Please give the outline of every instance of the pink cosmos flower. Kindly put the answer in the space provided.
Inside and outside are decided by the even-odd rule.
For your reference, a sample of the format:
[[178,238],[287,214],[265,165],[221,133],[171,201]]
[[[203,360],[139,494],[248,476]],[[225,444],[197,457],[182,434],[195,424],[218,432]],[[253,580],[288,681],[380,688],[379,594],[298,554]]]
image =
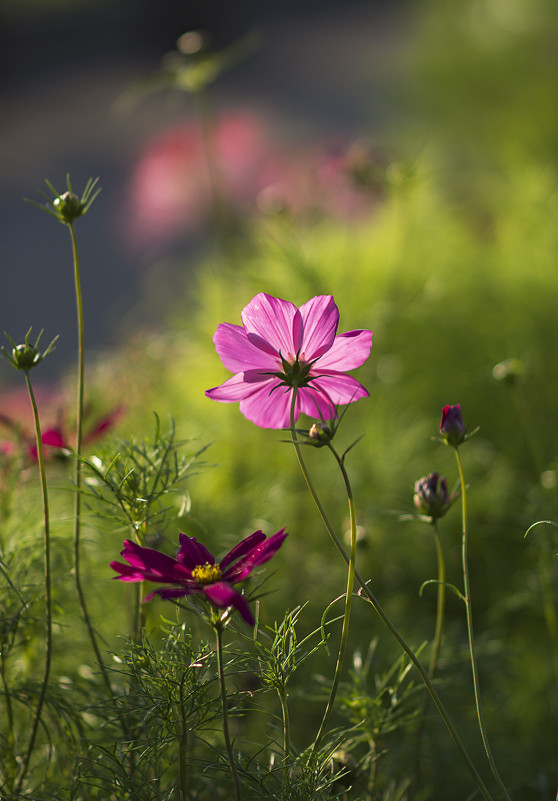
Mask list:
[[225,323],[218,325],[213,341],[225,367],[236,375],[217,387],[206,391],[207,397],[224,402],[240,402],[240,412],[259,427],[277,429],[289,427],[292,392],[296,388],[295,422],[301,413],[324,420],[337,418],[336,405],[350,403],[368,395],[367,390],[357,381],[344,372],[361,366],[369,356],[372,342],[372,332],[368,330],[355,330],[336,336],[340,314],[332,296],[316,296],[298,308],[293,303],[259,292],[241,312],[242,326]]
[[204,596],[217,608],[226,608],[232,606],[238,610],[247,624],[254,625],[254,618],[245,597],[233,585],[245,580],[256,567],[264,563],[274,556],[288,534],[283,529],[268,538],[262,531],[257,531],[240,541],[217,565],[214,556],[207,547],[193,537],[180,533],[180,546],[176,559],[150,548],[141,546],[129,540],[124,541],[124,550],[120,553],[128,563],[111,562],[110,566],[121,575],[114,578],[130,582],[146,581],[174,585],[168,588],[159,588],[145,597],[145,601],[150,601],[156,594],[165,599],[196,595]]

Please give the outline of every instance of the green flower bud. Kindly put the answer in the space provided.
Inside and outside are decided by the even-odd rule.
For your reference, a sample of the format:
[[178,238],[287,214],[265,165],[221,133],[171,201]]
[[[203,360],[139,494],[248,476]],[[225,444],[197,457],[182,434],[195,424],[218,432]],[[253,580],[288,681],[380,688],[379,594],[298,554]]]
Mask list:
[[43,331],[40,332],[34,345],[30,342],[31,328],[27,332],[24,344],[16,344],[14,340],[7,334],[6,335],[12,346],[11,352],[7,352],[4,347],[1,350],[2,354],[7,358],[14,368],[27,372],[40,363],[53,349],[58,336],[55,337],[45,351],[41,353],[39,349],[39,344]]

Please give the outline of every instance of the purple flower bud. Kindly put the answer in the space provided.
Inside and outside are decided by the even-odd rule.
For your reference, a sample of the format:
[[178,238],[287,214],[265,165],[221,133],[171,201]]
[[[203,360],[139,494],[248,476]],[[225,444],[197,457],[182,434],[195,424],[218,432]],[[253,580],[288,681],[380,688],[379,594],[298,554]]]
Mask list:
[[458,447],[465,439],[466,430],[463,421],[459,404],[451,406],[449,405],[443,406],[440,424],[440,431],[446,443],[453,447]]
[[449,494],[446,478],[435,472],[418,480],[415,484],[414,505],[421,514],[429,517],[435,520],[443,516],[447,511],[453,502],[454,497]]

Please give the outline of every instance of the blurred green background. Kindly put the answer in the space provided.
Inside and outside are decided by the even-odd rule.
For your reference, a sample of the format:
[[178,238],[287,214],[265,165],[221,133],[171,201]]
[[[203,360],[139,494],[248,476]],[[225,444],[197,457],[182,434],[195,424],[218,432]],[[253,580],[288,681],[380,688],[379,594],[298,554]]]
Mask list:
[[[118,331],[123,343],[89,362],[91,400],[100,409],[108,398],[127,407],[118,432],[127,437],[151,433],[154,409],[164,421],[172,414],[180,437],[194,439],[193,448],[212,443],[204,458],[211,465],[190,481],[191,511],[149,535],[173,554],[179,529],[198,536],[219,554],[241,536],[261,527],[269,534],[286,525],[291,535],[275,561],[261,615],[270,623],[287,607],[312,599],[303,619],[311,629],[330,599],[342,592],[344,571],[305,490],[291,447],[279,432],[259,430],[242,418],[237,407],[208,401],[203,392],[228,378],[210,341],[219,322],[240,323],[240,310],[260,290],[301,304],[316,294],[333,294],[341,312],[340,331],[369,327],[375,332],[371,359],[356,373],[371,395],[348,409],[337,438],[347,446],[363,436],[346,461],[354,485],[360,530],[359,567],[406,637],[417,646],[432,638],[435,592],[427,588],[419,598],[421,582],[436,576],[432,534],[424,523],[399,519],[411,512],[414,480],[434,470],[446,474],[450,487],[458,480],[452,452],[435,440],[442,405],[460,403],[467,426],[480,430],[461,451],[470,492],[470,559],[473,605],[486,718],[500,770],[515,800],[555,798],[558,700],[558,568],[555,530],[541,526],[524,539],[525,530],[536,520],[558,519],[557,365],[558,237],[557,145],[558,139],[558,8],[553,0],[467,0],[461,3],[422,0],[399,7],[391,22],[397,29],[397,59],[389,62],[389,124],[353,132],[380,149],[383,157],[370,163],[374,177],[358,185],[374,199],[357,218],[318,212],[299,217],[289,209],[247,215],[216,237],[209,223],[201,239],[175,238],[168,267],[146,268],[144,286],[130,312],[133,325]],[[466,743],[476,751],[463,607],[451,594],[439,681],[454,714],[470,728]],[[107,563],[120,551],[121,532],[91,520],[88,587],[112,648],[120,632],[109,626],[122,597],[122,585],[108,584]],[[327,452],[306,450],[309,466],[339,532],[349,524],[341,481]],[[429,732],[437,758],[426,768],[434,799],[465,778],[439,724],[433,719]],[[365,606],[355,608],[352,648],[378,637],[386,666],[398,653],[393,643]],[[450,580],[460,587],[460,523],[457,505],[440,524]],[[518,359],[519,374],[500,381],[493,367],[506,359]],[[81,225],[85,230],[107,198],[105,191]],[[61,236],[55,249],[57,263],[70,259]],[[151,625],[165,609],[156,601],[149,608]],[[57,502],[63,532],[65,496],[61,489]],[[153,295],[165,298],[153,320]],[[61,609],[70,590],[61,584]],[[15,517],[6,523],[17,534]],[[212,101],[221,101],[217,83]]]

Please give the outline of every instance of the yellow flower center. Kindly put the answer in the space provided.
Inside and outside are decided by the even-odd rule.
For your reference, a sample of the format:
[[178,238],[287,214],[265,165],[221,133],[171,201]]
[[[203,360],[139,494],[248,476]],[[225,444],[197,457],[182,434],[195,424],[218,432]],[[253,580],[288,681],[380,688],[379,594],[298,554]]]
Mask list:
[[221,577],[221,571],[219,565],[213,565],[207,562],[205,564],[196,566],[192,571],[192,577],[201,584],[210,584],[218,581]]

